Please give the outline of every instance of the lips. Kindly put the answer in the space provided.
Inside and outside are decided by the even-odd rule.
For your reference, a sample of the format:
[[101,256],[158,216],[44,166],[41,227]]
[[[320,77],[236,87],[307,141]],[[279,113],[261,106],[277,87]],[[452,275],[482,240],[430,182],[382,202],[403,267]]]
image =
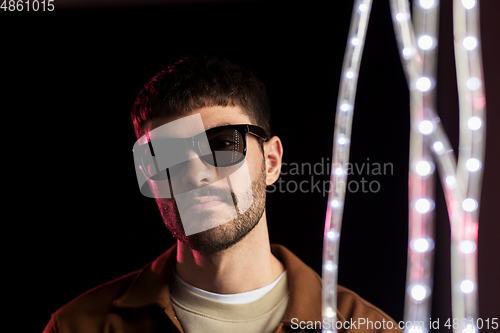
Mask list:
[[191,199],[185,202],[180,206],[180,210],[184,210],[199,211],[210,209],[217,206],[221,205],[224,201],[218,196],[201,196],[203,197],[198,197]]

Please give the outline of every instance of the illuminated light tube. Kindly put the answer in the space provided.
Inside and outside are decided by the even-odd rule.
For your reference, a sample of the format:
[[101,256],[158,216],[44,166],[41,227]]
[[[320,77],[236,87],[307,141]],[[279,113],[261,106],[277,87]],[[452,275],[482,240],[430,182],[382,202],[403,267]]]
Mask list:
[[[447,152],[451,150],[439,122],[434,123],[432,119],[438,119],[432,110],[436,109],[434,101],[436,74],[435,65],[436,61],[438,1],[422,0],[414,8],[414,14],[412,20],[401,21],[393,20],[394,27],[401,56],[403,67],[410,90],[410,152],[409,185],[408,197],[410,205],[408,224],[410,247],[414,253],[408,251],[407,278],[406,283],[408,290],[405,296],[404,322],[425,322],[425,327],[419,328],[419,332],[429,332],[428,319],[430,315],[433,252],[430,246],[433,242],[434,216],[432,212],[434,208],[433,178],[434,164],[430,163],[432,153],[449,158]],[[391,0],[391,13],[405,12],[409,13],[409,5],[407,1]],[[416,27],[414,32],[411,21]]]
[[[450,219],[452,243],[452,283],[455,287],[452,292],[453,318],[477,318],[477,261],[474,253],[477,239],[465,240],[463,230],[477,230],[485,137],[484,85],[480,50],[478,0],[454,0],[454,15],[455,54],[460,105],[460,149],[458,164],[455,159],[451,146],[441,124],[437,122],[430,132],[424,126],[421,130],[417,125],[437,118],[432,109],[434,92],[437,36],[438,0],[419,0],[420,6],[415,6],[415,30],[422,40],[416,41],[407,0],[390,0],[392,17],[404,72],[410,85],[410,114],[411,118],[410,147],[410,165],[418,165],[419,161],[428,161],[431,153],[435,159],[443,187],[447,187],[445,198]],[[419,253],[414,259],[419,262],[413,265],[412,260],[408,260],[408,285],[414,286],[405,298],[405,321],[428,321],[432,278],[432,269],[423,267],[432,267],[432,251],[426,249],[425,241],[432,240],[433,214],[427,214],[434,209],[433,177],[428,177],[427,167],[423,163],[419,168],[409,169],[409,201],[413,206],[409,216],[410,235],[409,239],[413,239],[413,249]],[[338,99],[334,133],[333,164],[344,165],[349,161],[349,146],[341,147],[350,141],[352,121],[354,102],[358,73],[371,6],[371,0],[356,0],[353,11],[344,61]],[[345,195],[336,184],[347,181],[345,172],[337,174],[332,169],[324,232],[322,318],[336,319],[336,294],[338,250]],[[465,309],[465,295],[469,303]],[[413,228],[421,223],[423,228]],[[428,332],[428,328],[423,328],[421,332]],[[423,105],[432,106],[427,110]],[[471,260],[464,260],[465,256]]]
[[[343,74],[340,82],[334,131],[332,158],[332,166],[345,165],[349,160],[349,153],[354,105],[359,70],[368,23],[371,10],[372,0],[356,0],[352,12],[349,32],[342,69]],[[330,187],[325,222],[323,249],[322,284],[322,317],[324,322],[337,320],[337,302],[338,254],[345,194],[340,184],[346,184],[347,176],[342,167],[332,168],[330,178]],[[337,333],[336,328],[322,329],[322,333]]]

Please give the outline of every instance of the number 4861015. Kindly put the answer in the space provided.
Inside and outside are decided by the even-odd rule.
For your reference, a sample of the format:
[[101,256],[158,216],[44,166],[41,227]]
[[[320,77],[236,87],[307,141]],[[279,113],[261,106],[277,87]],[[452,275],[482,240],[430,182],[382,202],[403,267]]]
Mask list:
[[54,0],[13,0],[4,0],[1,5],[0,8],[5,11],[53,11],[55,8],[53,4]]

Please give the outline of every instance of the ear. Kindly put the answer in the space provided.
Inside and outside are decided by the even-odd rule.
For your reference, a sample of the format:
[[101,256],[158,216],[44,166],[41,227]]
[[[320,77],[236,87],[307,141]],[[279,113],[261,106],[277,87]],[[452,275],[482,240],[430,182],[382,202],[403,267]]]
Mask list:
[[279,178],[281,169],[282,157],[283,153],[283,149],[281,141],[278,136],[274,136],[264,143],[264,153],[266,169],[266,185],[268,186],[273,184]]

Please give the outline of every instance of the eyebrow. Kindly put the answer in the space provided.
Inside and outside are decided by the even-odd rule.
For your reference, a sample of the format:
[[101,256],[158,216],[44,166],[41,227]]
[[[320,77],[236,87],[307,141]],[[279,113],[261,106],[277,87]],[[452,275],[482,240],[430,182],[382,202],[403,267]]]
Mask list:
[[208,128],[205,130],[210,130],[210,129],[223,126],[232,125],[234,125],[226,121],[222,121],[224,122],[216,123],[215,125]]

